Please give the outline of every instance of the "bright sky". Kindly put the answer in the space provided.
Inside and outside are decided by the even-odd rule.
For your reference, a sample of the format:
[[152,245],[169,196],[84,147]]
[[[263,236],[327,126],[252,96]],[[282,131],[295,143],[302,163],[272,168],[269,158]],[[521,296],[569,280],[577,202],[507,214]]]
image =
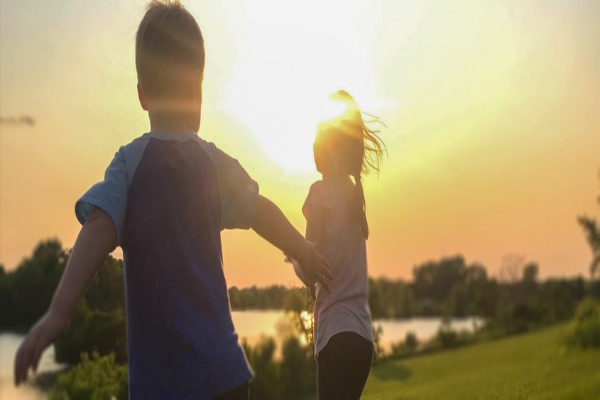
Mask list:
[[[600,149],[600,2],[583,0],[564,2],[502,0],[450,2],[446,1],[364,0],[283,2],[274,0],[184,1],[203,29],[207,54],[201,135],[237,158],[261,186],[262,193],[275,201],[302,232],[305,225],[300,209],[311,182],[319,178],[313,167],[311,150],[315,123],[327,95],[343,87],[355,96],[363,110],[379,115],[389,128],[382,135],[389,151],[380,175],[366,178],[367,209],[372,235],[368,242],[370,275],[410,278],[415,264],[461,252],[469,262],[481,262],[495,273],[504,254],[522,254],[540,264],[542,276],[587,275],[591,254],[575,218],[581,214],[598,215]],[[0,7],[0,115],[4,118],[31,115],[36,126],[0,124],[0,262],[12,269],[42,238],[57,237],[70,248],[79,229],[73,210],[76,199],[102,176],[118,147],[149,130],[148,118],[137,103],[133,39],[147,1],[106,0],[101,2],[22,0],[2,0]],[[281,254],[249,230],[223,233],[226,276],[230,285],[296,284],[294,275]]]

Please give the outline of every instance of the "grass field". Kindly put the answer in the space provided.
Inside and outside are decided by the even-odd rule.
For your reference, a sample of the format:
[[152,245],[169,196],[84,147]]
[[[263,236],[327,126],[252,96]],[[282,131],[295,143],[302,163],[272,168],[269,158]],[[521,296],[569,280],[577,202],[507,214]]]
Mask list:
[[372,368],[362,399],[487,399],[584,399],[589,400],[600,399],[600,349],[586,351],[567,349],[561,343],[561,337],[566,328],[566,324],[542,331],[426,356],[383,363]]

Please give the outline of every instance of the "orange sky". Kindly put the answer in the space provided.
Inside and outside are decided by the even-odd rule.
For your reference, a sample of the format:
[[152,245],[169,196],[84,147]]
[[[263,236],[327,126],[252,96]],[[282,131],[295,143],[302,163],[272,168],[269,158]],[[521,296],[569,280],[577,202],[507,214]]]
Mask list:
[[[185,2],[204,32],[207,54],[201,134],[237,158],[260,184],[262,193],[273,199],[300,230],[305,230],[300,208],[311,182],[318,178],[312,164],[313,128],[327,94],[343,87],[352,93],[365,110],[379,115],[389,127],[382,135],[389,151],[380,175],[364,180],[372,235],[368,242],[370,275],[410,278],[413,266],[427,260],[460,253],[496,272],[504,255],[515,252],[540,263],[542,276],[587,275],[591,254],[576,220],[578,214],[598,215],[600,148],[600,2],[590,1],[553,2],[508,0],[451,2],[434,0],[418,2],[394,0],[307,1],[286,5],[274,0]],[[100,178],[118,148],[148,130],[147,117],[137,103],[133,39],[146,1],[60,2],[6,0],[0,3],[0,116],[32,115],[36,126],[0,124],[0,261],[10,270],[43,238],[55,236],[71,247],[79,228],[73,212],[75,199]],[[280,254],[250,231],[223,233],[226,276],[230,285],[295,284],[294,276]]]

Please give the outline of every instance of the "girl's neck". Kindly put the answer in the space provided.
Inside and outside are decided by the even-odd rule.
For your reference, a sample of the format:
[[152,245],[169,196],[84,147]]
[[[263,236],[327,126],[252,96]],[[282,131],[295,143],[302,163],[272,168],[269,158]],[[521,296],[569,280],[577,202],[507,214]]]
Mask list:
[[332,181],[344,181],[349,179],[349,175],[341,172],[336,169],[337,170],[329,170],[322,174],[323,178],[323,180]]

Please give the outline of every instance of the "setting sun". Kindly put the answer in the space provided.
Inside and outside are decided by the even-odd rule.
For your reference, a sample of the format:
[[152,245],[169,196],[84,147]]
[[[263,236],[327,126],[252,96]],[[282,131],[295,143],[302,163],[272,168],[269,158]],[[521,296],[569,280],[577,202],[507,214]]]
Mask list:
[[[312,2],[292,6],[274,1],[260,1],[244,8],[246,23],[239,27],[239,33],[244,39],[237,55],[232,79],[227,84],[224,92],[226,101],[231,110],[258,140],[268,157],[280,164],[286,172],[304,172],[314,170],[312,147],[317,122],[327,114],[327,96],[340,89],[349,90],[366,110],[378,112],[372,108],[381,103],[374,93],[373,75],[368,72],[368,51],[360,45],[366,39],[352,26],[359,12],[359,2]],[[283,15],[294,18],[274,18],[275,15]]]
[[[185,3],[202,28],[206,49],[201,136],[235,157],[302,232],[305,222],[300,210],[311,183],[318,178],[311,151],[317,122],[327,111],[327,96],[341,88],[351,93],[363,111],[379,116],[387,126],[381,136],[389,151],[379,175],[364,179],[368,214],[373,236],[369,241],[369,270],[373,276],[410,277],[413,266],[427,259],[460,253],[497,271],[503,254],[519,252],[540,262],[542,276],[560,276],[585,273],[590,256],[575,217],[595,210],[599,144],[597,42],[596,23],[589,5],[559,6],[505,1],[452,5],[437,1],[311,1],[290,4],[269,0]],[[80,227],[73,215],[74,201],[101,177],[117,149],[149,129],[148,120],[137,99],[134,54],[135,30],[147,1],[88,4],[70,0],[55,9],[41,2],[35,6],[8,1],[1,4],[1,111],[4,122],[30,115],[32,124],[2,123],[0,261],[10,270],[43,238],[57,236],[70,248]],[[280,253],[247,232],[224,232],[224,257],[230,285],[278,283],[297,284],[292,271],[284,266]]]

